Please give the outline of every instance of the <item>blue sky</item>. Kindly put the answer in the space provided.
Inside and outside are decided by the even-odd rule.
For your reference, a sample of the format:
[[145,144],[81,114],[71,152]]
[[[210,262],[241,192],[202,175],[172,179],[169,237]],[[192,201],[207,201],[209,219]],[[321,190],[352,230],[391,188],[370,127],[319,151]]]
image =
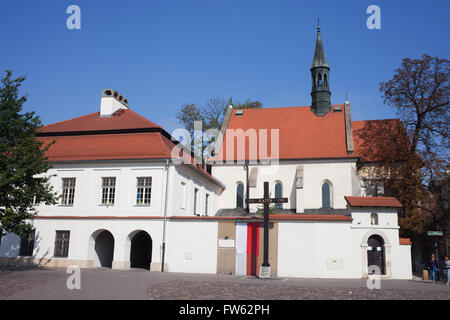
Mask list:
[[[208,98],[233,96],[233,100],[258,99],[267,107],[306,106],[310,103],[310,71],[316,36],[316,20],[320,18],[321,31],[330,71],[330,82],[333,104],[344,103],[347,91],[351,103],[353,120],[374,119],[395,117],[394,109],[384,105],[378,90],[380,82],[390,80],[403,57],[418,58],[424,53],[448,59],[450,50],[449,29],[450,1],[421,1],[356,1],[232,0],[155,0],[151,1],[51,0],[42,1],[2,0],[0,4],[0,26],[2,33],[0,56],[0,69],[3,77],[5,69],[13,69],[16,75],[28,76],[21,92],[29,94],[25,110],[35,110],[45,124],[68,119],[99,110],[101,91],[106,88],[116,89],[128,99],[132,109],[170,131],[177,127],[175,116],[182,102],[204,103]],[[67,6],[77,4],[81,10],[81,30],[68,30],[66,26]],[[377,4],[381,10],[381,30],[369,30],[366,26],[367,6]]]

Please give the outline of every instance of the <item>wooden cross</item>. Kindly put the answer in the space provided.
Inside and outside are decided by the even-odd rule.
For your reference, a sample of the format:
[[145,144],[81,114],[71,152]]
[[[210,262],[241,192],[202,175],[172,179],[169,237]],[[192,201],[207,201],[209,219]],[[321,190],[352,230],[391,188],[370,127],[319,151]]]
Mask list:
[[268,235],[269,229],[269,203],[287,203],[289,199],[285,198],[270,198],[269,193],[269,183],[264,181],[264,197],[262,198],[251,199],[247,199],[247,203],[252,204],[258,203],[264,205],[264,258],[262,266],[265,267],[271,267],[268,260],[269,246],[269,239]]

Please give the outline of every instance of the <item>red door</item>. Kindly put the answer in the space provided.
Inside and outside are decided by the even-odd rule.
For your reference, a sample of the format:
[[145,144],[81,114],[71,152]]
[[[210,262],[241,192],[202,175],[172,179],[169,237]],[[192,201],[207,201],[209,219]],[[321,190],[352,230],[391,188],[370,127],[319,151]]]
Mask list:
[[247,226],[247,276],[257,276],[258,272],[257,271],[258,260],[259,248],[259,223],[248,223]]

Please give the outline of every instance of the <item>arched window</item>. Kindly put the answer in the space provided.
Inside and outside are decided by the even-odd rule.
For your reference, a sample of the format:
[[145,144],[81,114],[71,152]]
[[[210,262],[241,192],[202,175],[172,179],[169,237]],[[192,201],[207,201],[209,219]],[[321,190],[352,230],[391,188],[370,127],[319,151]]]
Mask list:
[[331,186],[329,182],[324,182],[322,186],[322,207],[325,208],[331,208]]
[[[275,185],[275,198],[281,198],[282,196],[282,184],[279,182],[278,181]],[[282,207],[282,203],[277,203],[276,202],[275,207],[281,209]]]
[[322,77],[320,73],[318,75],[318,86],[322,86]]
[[376,213],[371,213],[371,225],[378,225],[378,214]]
[[244,198],[244,187],[242,183],[238,183],[237,185],[236,194],[236,207],[239,208],[243,208]]
[[328,75],[324,74],[324,85],[327,86],[327,76]]

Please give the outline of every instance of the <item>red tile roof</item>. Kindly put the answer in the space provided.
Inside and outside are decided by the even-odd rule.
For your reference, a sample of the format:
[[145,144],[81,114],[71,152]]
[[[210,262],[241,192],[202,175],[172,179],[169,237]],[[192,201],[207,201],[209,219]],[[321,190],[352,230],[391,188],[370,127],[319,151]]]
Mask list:
[[51,145],[46,155],[49,161],[97,160],[126,159],[165,159],[170,158],[171,150],[168,145],[170,142],[158,132],[147,132],[143,133],[102,134],[88,135],[58,136],[51,136],[37,137],[45,145],[55,140],[55,144]]
[[410,239],[411,238],[399,238],[399,241],[400,245],[412,245],[412,243]]
[[[171,141],[171,137],[159,126],[129,109],[116,111],[111,117],[101,117],[99,112],[89,114],[72,119],[41,127],[36,138],[43,143],[43,147],[54,141],[46,153],[49,161],[82,161],[105,160],[144,159],[171,159],[176,142]],[[195,164],[190,154],[182,151],[175,153],[183,159],[186,165],[223,188],[222,183],[208,173],[200,166]]]
[[100,117],[100,112],[97,112],[85,115],[72,119],[63,121],[45,126],[40,129],[40,133],[54,133],[69,132],[92,131],[124,130],[129,129],[157,128],[161,128],[160,126],[150,121],[129,109],[122,109],[117,111],[111,116]]
[[392,197],[362,197],[350,196],[346,196],[344,197],[348,204],[353,207],[393,207],[400,208],[403,206],[402,205],[396,198]]
[[267,150],[267,155],[271,156],[271,129],[279,129],[279,159],[322,158],[337,158],[348,157],[346,147],[344,105],[340,105],[342,112],[336,112],[331,111],[324,116],[318,117],[307,107],[264,108],[260,109],[244,109],[242,115],[236,115],[236,110],[233,110],[221,148],[221,150],[217,158],[221,160],[258,160],[266,158],[259,155],[259,142],[255,143],[255,152],[248,148],[248,143],[246,143],[245,157],[237,155],[237,142],[234,143],[234,157],[227,156],[227,136],[231,137],[229,129],[241,129],[245,131],[254,129],[257,136],[260,132],[260,128],[267,130]]

